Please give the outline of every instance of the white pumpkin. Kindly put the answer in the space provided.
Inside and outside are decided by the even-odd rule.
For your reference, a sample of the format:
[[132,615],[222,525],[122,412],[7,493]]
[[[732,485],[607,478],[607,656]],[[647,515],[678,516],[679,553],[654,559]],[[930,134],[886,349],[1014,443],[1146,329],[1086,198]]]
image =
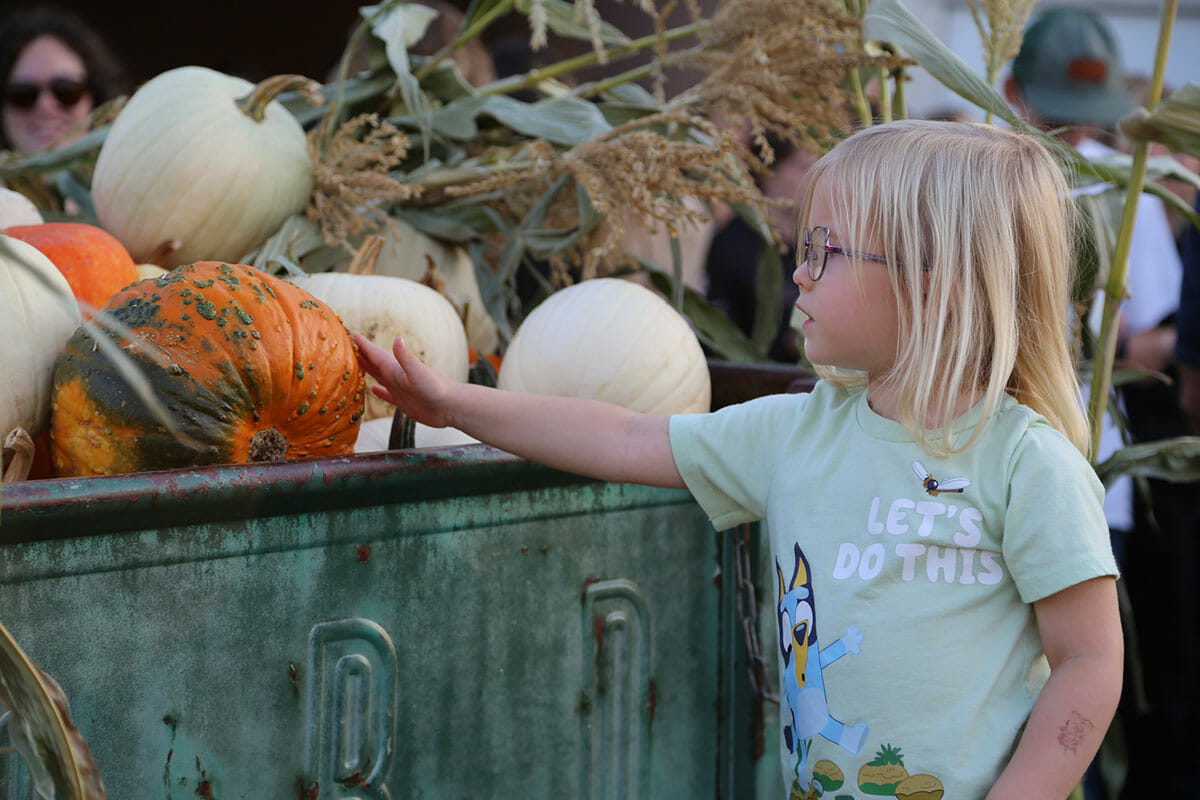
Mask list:
[[419,231],[401,219],[393,218],[380,234],[384,241],[374,265],[376,274],[391,275],[421,282],[431,260],[437,276],[445,283],[444,292],[461,312],[465,310],[465,324],[469,345],[481,353],[491,354],[496,352],[499,340],[496,325],[489,313],[481,294],[473,262],[468,252],[462,247],[442,242]]
[[45,255],[33,246],[13,237],[0,235],[0,438],[19,425],[35,437],[47,426],[51,402],[53,369],[56,359],[81,322],[78,305],[64,276]]
[[[277,101],[265,102],[271,91],[259,94],[250,82],[202,67],[190,66],[169,70],[154,77],[135,92],[112,125],[98,157],[92,183],[92,197],[101,226],[119,238],[137,262],[145,262],[162,242],[177,239],[181,245],[164,265],[171,267],[202,260],[239,262],[277,230],[285,218],[304,209],[314,181],[304,131],[296,119]],[[247,110],[236,101],[256,93],[256,103]],[[270,88],[294,86],[281,80]]]
[[30,199],[20,192],[4,187],[0,187],[0,230],[19,225],[26,225],[43,224],[44,220],[38,209]]
[[[414,447],[418,449],[455,446],[478,443],[478,440],[454,428],[435,428],[419,423],[414,424]],[[366,421],[361,424],[355,446],[355,453],[387,451],[393,421],[391,417],[380,417]]]
[[435,428],[416,422],[414,433],[414,446],[419,449],[426,448],[446,447],[473,444],[478,444],[479,440],[455,428],[449,427]]
[[662,414],[706,412],[711,406],[711,383],[706,359],[699,342],[686,320],[655,292],[629,281],[611,278],[598,278],[579,283],[553,293],[527,316],[518,329],[505,354],[498,376],[498,387],[519,392],[591,398],[612,403],[640,412]]
[[[466,381],[470,369],[467,340],[462,322],[452,304],[435,290],[414,281],[387,275],[363,275],[343,273],[318,273],[290,279],[336,311],[349,330],[359,333],[390,352],[395,338],[401,335],[409,348],[426,364],[442,375],[456,381]],[[368,392],[365,420],[392,415],[395,408]],[[368,385],[375,382],[368,376]]]
[[140,279],[156,279],[166,274],[167,270],[153,263],[139,263],[134,266]]

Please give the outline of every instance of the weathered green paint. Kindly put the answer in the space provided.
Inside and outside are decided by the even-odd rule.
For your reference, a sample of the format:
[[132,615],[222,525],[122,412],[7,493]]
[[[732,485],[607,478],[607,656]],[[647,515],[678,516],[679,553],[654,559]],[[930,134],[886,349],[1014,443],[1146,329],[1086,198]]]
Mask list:
[[[753,797],[758,773],[778,774],[773,745],[756,768],[749,757],[757,725],[747,694],[741,632],[733,609],[731,549],[685,492],[589,481],[479,447],[35,482],[5,487],[0,540],[0,617],[25,651],[62,684],[112,798],[300,798]],[[0,756],[9,783],[23,773],[13,756]]]

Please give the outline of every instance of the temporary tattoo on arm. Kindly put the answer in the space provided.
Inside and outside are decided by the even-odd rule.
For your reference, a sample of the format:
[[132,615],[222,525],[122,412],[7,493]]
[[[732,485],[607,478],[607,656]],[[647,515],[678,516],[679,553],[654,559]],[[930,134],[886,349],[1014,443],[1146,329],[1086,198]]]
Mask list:
[[1092,721],[1080,715],[1077,711],[1073,711],[1071,717],[1058,730],[1058,742],[1063,749],[1075,753],[1078,747],[1083,741],[1088,732],[1094,728]]

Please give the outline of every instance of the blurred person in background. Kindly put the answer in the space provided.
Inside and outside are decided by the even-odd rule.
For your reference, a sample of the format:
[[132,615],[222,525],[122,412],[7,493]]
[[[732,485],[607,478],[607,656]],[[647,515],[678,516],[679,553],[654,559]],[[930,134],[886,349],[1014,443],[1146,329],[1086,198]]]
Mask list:
[[127,91],[128,87],[122,65],[113,55],[100,35],[74,13],[48,6],[39,6],[11,12],[0,24],[0,84],[3,88],[3,107],[0,119],[0,148],[26,155],[38,153],[76,138],[86,132],[84,121],[97,106]]
[[[1176,345],[1176,355],[1179,363],[1181,387],[1181,404],[1193,433],[1200,436],[1200,229],[1190,224],[1181,235],[1181,254],[1184,265],[1184,271],[1178,320],[1178,337]],[[1194,209],[1200,215],[1200,196],[1194,200]],[[1195,529],[1200,532],[1200,518]]]
[[[791,277],[796,267],[796,202],[807,192],[807,173],[818,157],[777,136],[767,135],[775,158],[767,174],[755,176],[764,197],[791,201],[787,204],[769,207],[770,223],[780,235],[781,264],[779,306],[775,313],[775,334],[766,354],[774,361],[796,364],[800,356],[798,333],[791,325],[792,313],[798,290]],[[762,248],[777,246],[763,241],[759,234],[738,215],[727,218],[711,237],[704,263],[707,299],[722,310],[743,333],[751,336],[758,311],[757,264]]]
[[[1199,633],[1196,614],[1195,557],[1195,486],[1148,480],[1149,492],[1136,491],[1133,481],[1125,475],[1109,486],[1104,506],[1131,603],[1134,637],[1127,644],[1128,674],[1118,722],[1124,727],[1126,774],[1121,798],[1200,797],[1193,782]],[[1029,25],[1004,87],[1006,98],[1031,124],[1060,138],[1087,158],[1095,159],[1118,152],[1098,140],[1135,107],[1114,35],[1105,19],[1090,8],[1061,6],[1047,8]],[[1155,196],[1140,195],[1128,259],[1127,296],[1120,308],[1116,366],[1173,375],[1182,265],[1163,202]],[[1133,442],[1151,442],[1187,432],[1173,383],[1151,377],[1122,387],[1119,394]],[[1102,185],[1079,189],[1079,193],[1096,194],[1114,216],[1111,229],[1117,229],[1126,189]],[[1123,445],[1116,425],[1108,424],[1094,459],[1098,464]],[[1091,770],[1086,795],[1090,798],[1108,797],[1117,787],[1104,787],[1099,770]]]

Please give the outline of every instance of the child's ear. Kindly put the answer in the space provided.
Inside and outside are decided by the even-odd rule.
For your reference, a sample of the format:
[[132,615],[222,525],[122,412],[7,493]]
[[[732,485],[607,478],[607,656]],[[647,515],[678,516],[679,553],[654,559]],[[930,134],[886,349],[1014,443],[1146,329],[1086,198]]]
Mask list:
[[1014,77],[1010,74],[1006,76],[1003,85],[1003,94],[1007,102],[1016,109],[1023,110],[1025,106],[1024,96]]

